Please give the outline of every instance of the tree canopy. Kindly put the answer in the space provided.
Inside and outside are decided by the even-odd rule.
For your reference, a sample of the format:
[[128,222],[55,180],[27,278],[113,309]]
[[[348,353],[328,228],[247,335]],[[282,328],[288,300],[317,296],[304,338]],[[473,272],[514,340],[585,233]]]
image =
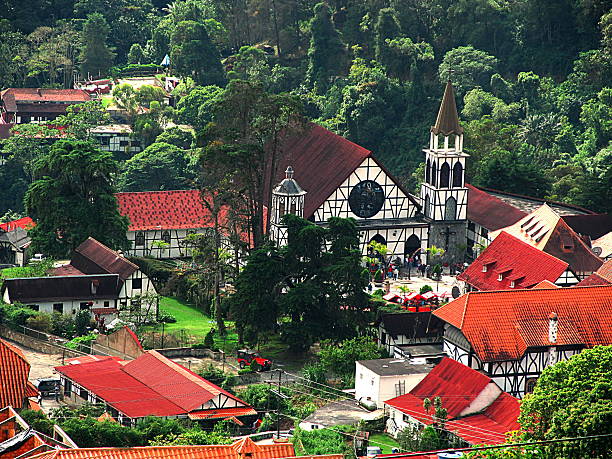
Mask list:
[[115,250],[126,250],[129,246],[126,234],[128,226],[127,219],[119,214],[110,177],[119,169],[110,152],[102,152],[90,142],[78,140],[59,140],[36,161],[34,167],[34,175],[36,179],[27,190],[25,198],[25,209],[37,224],[29,233],[32,239],[32,250],[59,258],[64,258],[70,255],[71,251],[90,236]]

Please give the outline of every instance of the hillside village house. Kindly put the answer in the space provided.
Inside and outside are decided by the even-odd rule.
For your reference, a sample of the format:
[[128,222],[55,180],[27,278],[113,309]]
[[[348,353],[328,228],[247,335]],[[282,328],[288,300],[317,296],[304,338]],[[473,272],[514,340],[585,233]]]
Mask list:
[[410,353],[409,348],[415,345],[419,345],[441,343],[444,332],[444,323],[429,312],[415,312],[413,313],[394,313],[382,314],[378,320],[378,343],[389,355],[400,358]]
[[434,422],[432,408],[428,413],[424,408],[423,402],[425,398],[432,400],[436,397],[440,397],[443,406],[448,412],[445,429],[469,445],[482,444],[501,444],[505,442],[507,433],[520,428],[517,420],[520,412],[519,401],[499,388],[491,378],[449,358],[444,358],[421,382],[408,393],[386,401],[389,417],[386,430],[394,436],[410,425],[419,426],[430,425]]
[[373,404],[378,408],[383,408],[385,400],[405,394],[411,390],[434,368],[434,364],[416,364],[406,359],[385,358],[387,359],[363,360],[356,362],[355,385],[355,399],[364,404]]
[[123,425],[129,426],[148,416],[171,418],[186,418],[196,421],[212,421],[256,415],[256,411],[243,401],[155,351],[147,351],[134,360],[124,361],[117,357],[105,357],[98,360],[77,364],[55,367],[60,376],[64,396],[69,402],[78,404],[88,402],[104,404],[108,413]]
[[432,312],[445,322],[444,341],[444,350],[449,357],[487,375],[503,390],[519,398],[532,391],[539,376],[546,367],[596,345],[612,345],[612,285],[563,288],[559,288],[544,280],[541,286],[530,289],[470,292]]
[[141,145],[139,141],[132,138],[133,131],[129,124],[111,124],[93,127],[90,132],[93,137],[99,144],[102,151],[107,151],[117,155],[121,154],[128,158],[142,151]]
[[478,290],[497,290],[531,288],[543,281],[548,281],[560,286],[567,287],[579,283],[577,276],[569,268],[568,263],[559,259],[528,244],[505,232],[501,232],[467,269],[457,276],[457,280],[464,282],[462,292]]
[[16,124],[33,123],[46,123],[66,113],[66,108],[71,105],[85,102],[91,99],[87,92],[77,89],[16,88],[9,88],[0,92],[0,138],[6,138],[10,136],[10,128]]
[[75,249],[69,264],[53,269],[50,276],[45,277],[6,279],[3,286],[3,297],[5,302],[10,303],[20,302],[35,310],[48,313],[59,312],[65,314],[74,314],[82,310],[88,310],[106,325],[116,318],[120,310],[128,309],[133,306],[146,307],[149,316],[157,316],[157,304],[141,304],[141,297],[156,293],[155,288],[147,276],[134,264],[121,255],[92,238],[88,239]]

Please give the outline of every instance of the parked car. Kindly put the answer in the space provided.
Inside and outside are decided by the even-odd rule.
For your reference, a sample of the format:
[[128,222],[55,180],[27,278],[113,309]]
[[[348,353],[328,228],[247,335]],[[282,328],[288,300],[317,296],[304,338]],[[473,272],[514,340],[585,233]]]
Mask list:
[[268,359],[261,357],[257,352],[250,350],[243,349],[237,351],[237,360],[239,365],[242,370],[247,366],[251,366],[252,369],[256,371],[269,371],[272,366],[272,362]]
[[58,394],[60,390],[60,380],[57,378],[43,378],[35,381],[35,385],[43,397],[46,396],[52,396]]

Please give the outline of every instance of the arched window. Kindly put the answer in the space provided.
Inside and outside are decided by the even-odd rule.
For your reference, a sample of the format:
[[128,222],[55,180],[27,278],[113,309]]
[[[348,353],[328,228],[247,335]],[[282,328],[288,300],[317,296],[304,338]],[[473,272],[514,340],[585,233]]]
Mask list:
[[424,212],[425,216],[431,216],[431,211],[430,207],[431,207],[429,195],[426,195],[424,201]]
[[413,233],[407,240],[405,244],[404,251],[404,258],[419,258],[419,254],[421,246],[421,242],[418,236]]
[[279,220],[284,216],[286,212],[285,205],[285,199],[281,197],[281,198],[278,199],[279,208],[279,212],[278,216]]
[[453,173],[452,186],[455,187],[462,187],[463,185],[463,168],[462,163],[458,162],[454,165],[453,169]]
[[456,216],[457,204],[455,197],[451,197],[447,199],[445,206],[445,214],[444,219],[447,220],[456,220]]
[[170,244],[171,242],[171,236],[169,231],[163,231],[162,234],[161,238],[164,243]]
[[135,236],[135,243],[134,241],[135,246],[144,246],[145,244],[145,237],[143,232],[137,232]]
[[432,173],[431,179],[431,183],[434,187],[437,186],[437,171],[438,173],[436,162],[434,161],[432,162],[432,166],[431,175]]
[[440,169],[440,188],[448,188],[450,183],[450,168],[447,162],[444,162]]
[[425,183],[430,183],[431,173],[431,163],[429,159],[428,158],[426,162],[425,173]]
[[297,202],[296,204],[297,199],[295,198],[291,198],[290,211],[291,214],[296,215],[297,215]]

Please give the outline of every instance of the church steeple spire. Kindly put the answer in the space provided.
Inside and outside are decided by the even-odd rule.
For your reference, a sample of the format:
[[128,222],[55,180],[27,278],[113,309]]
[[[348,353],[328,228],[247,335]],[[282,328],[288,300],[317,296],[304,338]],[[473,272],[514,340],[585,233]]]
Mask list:
[[435,135],[449,136],[452,134],[459,135],[463,134],[463,129],[460,125],[457,110],[453,88],[450,79],[447,82],[444,94],[437,117],[435,125],[431,127],[431,132]]

